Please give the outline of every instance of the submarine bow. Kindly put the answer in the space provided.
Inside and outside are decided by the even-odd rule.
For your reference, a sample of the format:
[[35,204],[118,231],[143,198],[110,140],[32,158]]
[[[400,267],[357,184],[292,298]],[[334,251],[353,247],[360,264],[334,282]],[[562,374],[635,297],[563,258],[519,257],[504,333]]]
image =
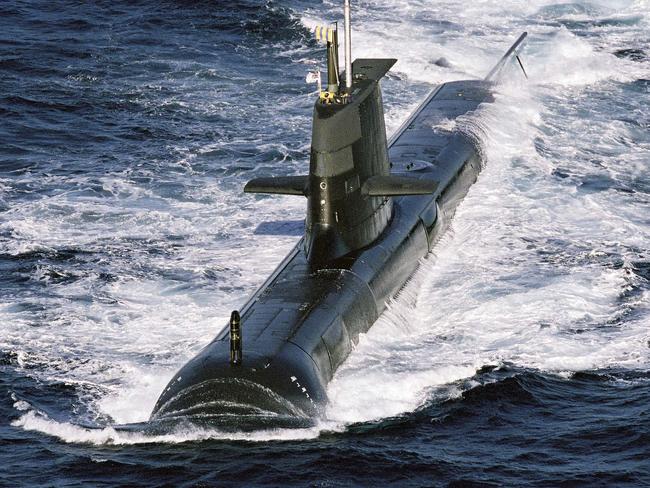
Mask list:
[[347,358],[360,334],[367,332],[383,311],[389,298],[395,295],[418,267],[419,260],[429,252],[446,229],[457,206],[477,178],[482,166],[480,151],[472,135],[448,129],[448,121],[476,110],[480,104],[493,101],[494,83],[507,61],[518,53],[526,34],[522,35],[486,79],[451,82],[437,86],[390,140],[386,138],[380,81],[396,61],[392,59],[359,59],[349,63],[344,77],[338,74],[337,32],[320,31],[328,50],[328,84],[315,103],[309,171],[308,175],[253,179],[245,186],[245,192],[298,195],[308,198],[304,236],[239,312],[234,312],[229,325],[173,377],[154,406],[152,420],[192,416],[230,415],[279,416],[310,418],[319,415],[327,401],[326,387],[339,366]]

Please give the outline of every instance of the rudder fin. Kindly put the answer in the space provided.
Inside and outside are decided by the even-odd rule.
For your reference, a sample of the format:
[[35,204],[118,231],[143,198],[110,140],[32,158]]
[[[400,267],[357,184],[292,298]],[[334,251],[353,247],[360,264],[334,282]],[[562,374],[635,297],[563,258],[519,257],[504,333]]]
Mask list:
[[526,78],[528,78],[520,58],[519,57],[519,52],[523,47],[528,34],[527,32],[523,32],[519,37],[487,75],[484,80],[487,81],[497,82],[501,72],[508,62],[512,57],[516,58]]

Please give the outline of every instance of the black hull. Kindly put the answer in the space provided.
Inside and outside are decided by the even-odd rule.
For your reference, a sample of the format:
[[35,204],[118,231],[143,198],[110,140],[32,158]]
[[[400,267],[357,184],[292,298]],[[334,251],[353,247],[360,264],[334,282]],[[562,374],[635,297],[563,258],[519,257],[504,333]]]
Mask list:
[[230,365],[229,335],[227,327],[174,377],[162,394],[153,410],[152,419],[197,415],[277,415],[312,417],[320,414],[327,400],[326,387],[337,369],[348,356],[359,336],[370,328],[384,310],[388,299],[396,295],[447,228],[456,208],[478,176],[482,163],[476,139],[469,134],[440,128],[441,122],[455,119],[476,109],[480,103],[492,101],[492,84],[484,81],[465,81],[444,84],[434,91],[388,143],[392,173],[436,181],[440,184],[434,194],[392,198],[392,218],[378,239],[364,249],[339,259],[327,267],[316,270],[308,263],[302,239],[242,309],[243,363],[239,365]]

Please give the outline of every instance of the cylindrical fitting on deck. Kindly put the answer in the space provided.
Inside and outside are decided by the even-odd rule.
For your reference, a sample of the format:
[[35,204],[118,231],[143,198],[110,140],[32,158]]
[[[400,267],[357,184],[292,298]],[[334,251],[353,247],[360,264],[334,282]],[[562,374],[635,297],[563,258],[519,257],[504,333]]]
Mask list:
[[241,318],[239,312],[236,310],[232,312],[230,320],[230,361],[231,365],[240,365],[242,361],[242,348],[241,325]]

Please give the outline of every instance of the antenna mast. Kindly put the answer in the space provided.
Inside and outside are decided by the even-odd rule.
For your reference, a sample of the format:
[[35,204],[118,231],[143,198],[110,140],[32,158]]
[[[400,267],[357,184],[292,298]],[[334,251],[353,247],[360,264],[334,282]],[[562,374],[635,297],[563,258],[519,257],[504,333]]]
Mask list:
[[350,0],[344,0],[345,45],[345,55],[346,77],[345,81],[346,85],[346,91],[350,94],[352,87],[352,71],[351,48],[351,32],[350,9]]

